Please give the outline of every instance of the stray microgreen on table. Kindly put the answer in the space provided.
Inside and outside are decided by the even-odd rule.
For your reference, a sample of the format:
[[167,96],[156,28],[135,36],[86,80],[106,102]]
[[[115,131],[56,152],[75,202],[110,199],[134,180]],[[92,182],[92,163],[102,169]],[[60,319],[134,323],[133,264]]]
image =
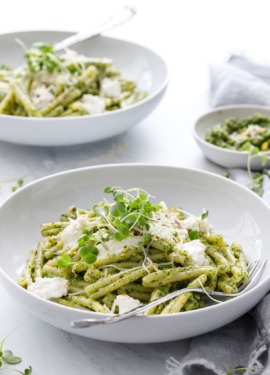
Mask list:
[[11,371],[16,372],[23,375],[31,375],[32,373],[32,367],[30,366],[27,368],[23,370],[19,370],[16,368],[9,367],[14,365],[18,364],[22,362],[21,358],[13,354],[13,352],[9,349],[4,350],[4,345],[8,336],[15,330],[13,330],[7,334],[0,342],[0,373],[3,372]]

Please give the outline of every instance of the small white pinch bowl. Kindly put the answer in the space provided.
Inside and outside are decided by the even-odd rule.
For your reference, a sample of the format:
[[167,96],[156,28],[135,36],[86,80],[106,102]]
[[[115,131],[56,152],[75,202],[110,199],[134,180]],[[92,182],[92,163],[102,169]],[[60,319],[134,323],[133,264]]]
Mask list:
[[[147,117],[158,105],[165,93],[168,83],[168,71],[166,63],[161,56],[147,48],[131,42],[119,39],[102,36],[97,36],[79,43],[71,48],[82,54],[90,57],[111,58],[124,77],[132,79],[136,82],[139,90],[145,90],[149,93],[145,99],[131,106],[114,111],[109,111],[101,114],[69,117],[49,118],[35,118],[4,115],[0,115],[0,140],[19,144],[39,146],[62,146],[82,144],[103,140],[120,134],[130,129]],[[53,44],[64,39],[73,33],[63,31],[27,31],[0,35],[0,53],[1,59],[0,64],[5,64],[14,68],[25,63],[23,56],[24,52],[21,46],[15,42],[16,38],[21,40],[29,47],[36,42],[45,42]]]
[[[204,138],[206,130],[223,121],[230,117],[241,118],[245,118],[257,113],[270,118],[270,108],[263,106],[238,105],[220,107],[201,116],[196,122],[193,128],[193,135],[198,145],[206,157],[211,161],[225,168],[242,168],[247,169],[248,161],[248,151],[239,151],[222,148],[205,141]],[[253,156],[251,162],[251,168],[254,170],[260,170],[264,168],[269,167],[270,163],[268,161],[266,166],[262,164],[261,156]],[[270,157],[270,152],[267,150],[266,154]]]
[[[269,250],[270,236],[269,226],[270,218],[270,208],[263,200],[246,188],[226,178],[210,173],[196,170],[165,166],[140,164],[118,164],[84,168],[56,174],[26,185],[10,196],[0,207],[0,260],[0,282],[16,303],[33,315],[59,329],[90,338],[115,342],[138,343],[148,343],[163,342],[183,339],[202,334],[220,327],[238,318],[258,303],[269,290],[270,282],[270,254]],[[199,217],[204,209],[209,210],[208,221],[214,225],[216,232],[222,233],[228,242],[237,242],[242,245],[245,252],[250,260],[262,258],[269,259],[262,275],[253,289],[242,295],[225,302],[196,310],[167,315],[145,316],[134,317],[116,324],[102,325],[81,329],[71,328],[71,321],[86,318],[103,318],[109,315],[70,308],[39,297],[19,286],[16,282],[31,249],[40,240],[40,224],[56,220],[72,205],[88,209],[104,198],[103,190],[107,186],[120,186],[124,188],[141,187],[156,197],[155,202],[165,201],[169,205],[178,205]]]

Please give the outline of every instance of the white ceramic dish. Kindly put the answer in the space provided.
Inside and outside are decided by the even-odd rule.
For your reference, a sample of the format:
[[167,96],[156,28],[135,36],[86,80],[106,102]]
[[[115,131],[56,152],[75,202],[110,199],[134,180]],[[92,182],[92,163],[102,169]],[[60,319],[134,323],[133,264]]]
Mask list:
[[[209,112],[200,117],[196,122],[193,129],[194,138],[206,157],[213,162],[227,168],[247,168],[248,158],[248,152],[236,151],[222,148],[211,144],[205,141],[204,137],[206,130],[230,117],[242,118],[250,116],[257,112],[267,117],[270,117],[270,108],[259,106],[242,105],[240,106],[230,106],[220,107],[217,109]],[[251,163],[252,169],[257,170],[265,168],[262,164],[260,157],[257,156],[253,158]],[[265,153],[270,156],[270,152]],[[269,166],[268,162],[267,166]]]
[[[270,235],[269,227],[270,217],[270,208],[259,197],[237,183],[211,173],[174,167],[126,164],[84,168],[61,173],[39,180],[20,189],[4,202],[0,208],[0,260],[0,280],[6,290],[18,303],[32,314],[58,328],[87,337],[109,341],[137,343],[163,342],[195,336],[217,328],[228,323],[242,315],[255,305],[269,291],[270,279],[270,255],[269,251]],[[265,256],[269,260],[262,276],[256,287],[245,294],[224,303],[193,311],[161,316],[137,317],[120,323],[83,329],[75,329],[70,326],[70,322],[81,318],[102,317],[107,315],[82,310],[72,309],[35,296],[16,284],[17,278],[21,271],[30,250],[40,238],[40,224],[58,219],[61,213],[65,213],[70,205],[89,207],[103,199],[103,188],[109,185],[119,185],[125,188],[134,187],[142,187],[156,196],[157,202],[164,200],[169,205],[179,205],[199,216],[204,208],[209,210],[209,222],[215,225],[216,230],[221,231],[229,242],[236,241],[242,245],[250,260]]]
[[[81,144],[105,139],[125,132],[140,122],[154,110],[164,95],[168,82],[168,73],[166,63],[158,54],[142,46],[123,40],[102,36],[97,36],[74,46],[74,50],[91,57],[108,57],[112,59],[123,75],[136,81],[139,89],[148,90],[148,97],[132,106],[122,109],[97,115],[90,115],[66,118],[29,118],[14,116],[0,115],[0,140],[21,144],[43,146],[56,146]],[[53,44],[69,36],[71,32],[49,31],[31,31],[27,32],[4,34],[0,35],[0,49],[1,63],[14,67],[24,64],[22,48],[15,41],[16,37],[20,39],[29,47],[35,42],[41,41]]]

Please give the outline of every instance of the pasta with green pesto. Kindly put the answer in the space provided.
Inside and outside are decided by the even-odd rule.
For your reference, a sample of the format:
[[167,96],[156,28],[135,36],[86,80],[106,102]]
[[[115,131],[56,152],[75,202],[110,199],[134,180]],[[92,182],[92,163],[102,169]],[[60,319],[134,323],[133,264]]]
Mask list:
[[28,50],[24,45],[26,65],[13,69],[5,65],[0,65],[0,114],[29,117],[64,117],[90,115],[94,115],[116,110],[130,106],[144,99],[147,95],[146,91],[137,89],[136,81],[123,77],[121,73],[114,65],[112,60],[108,58],[94,58],[85,56],[71,50],[66,50],[64,54],[58,56],[54,51],[53,46],[46,44],[36,43]]
[[[72,206],[58,221],[42,224],[41,231],[43,238],[30,253],[23,271],[18,280],[19,285],[38,296],[72,308],[84,309],[101,313],[124,313],[142,304],[148,303],[169,293],[186,287],[237,293],[239,286],[248,279],[248,262],[241,246],[235,243],[228,244],[221,233],[215,233],[213,226],[208,221],[208,212],[203,212],[200,218],[184,211],[181,207],[169,207],[163,202],[156,204],[152,203],[152,196],[139,187],[125,190],[120,187],[106,187],[105,193],[112,194],[114,199],[111,203],[106,199],[95,205],[90,210]],[[168,302],[147,310],[147,315],[176,313],[206,307],[209,303],[209,299],[203,293],[186,292]]]

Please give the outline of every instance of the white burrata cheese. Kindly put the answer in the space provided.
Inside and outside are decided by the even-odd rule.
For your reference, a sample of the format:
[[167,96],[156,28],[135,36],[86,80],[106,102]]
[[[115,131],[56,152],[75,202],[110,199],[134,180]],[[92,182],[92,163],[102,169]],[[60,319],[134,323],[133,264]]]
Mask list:
[[54,278],[37,278],[36,281],[31,284],[28,285],[27,290],[32,293],[36,295],[45,299],[58,298],[63,297],[61,296],[66,296],[68,292],[68,282],[69,281],[64,278],[56,277],[52,277]]
[[118,80],[115,79],[105,78],[101,80],[101,95],[104,96],[115,98],[119,97],[121,93],[121,86]]
[[189,256],[190,259],[189,264],[191,264],[195,266],[199,266],[208,265],[209,263],[205,256],[205,252],[206,246],[199,240],[197,239],[192,241],[181,244],[181,243],[177,244],[175,247],[176,250],[183,250],[187,252]]
[[162,205],[162,210],[156,212],[153,216],[153,220],[150,224],[149,234],[162,239],[166,240],[170,242],[175,242],[176,238],[180,238],[182,240],[188,236],[188,231],[184,228],[180,228],[179,222],[178,213],[168,209],[165,202],[160,202],[161,207]]
[[189,217],[185,219],[180,221],[180,224],[181,228],[189,230],[198,230],[199,228],[199,220],[197,218],[190,216]]
[[214,228],[214,226],[208,223],[206,219],[202,220],[200,220],[199,225],[199,231],[206,234],[208,236],[213,232]]
[[234,141],[239,142],[240,142],[248,138],[255,138],[259,136],[266,131],[265,128],[262,127],[258,125],[249,124],[243,131],[239,133],[237,132],[233,132],[230,136]]
[[144,237],[142,236],[132,236],[120,241],[118,241],[114,239],[109,240],[106,242],[97,245],[96,247],[98,248],[99,252],[98,257],[105,257],[109,254],[118,254],[122,252],[126,247],[131,248],[135,248],[139,247],[139,243],[143,241]]
[[185,239],[188,235],[188,231],[185,229],[180,229],[177,227],[172,225],[168,226],[162,225],[162,223],[156,222],[150,224],[149,234],[154,235],[152,236],[157,237],[166,240],[166,239],[173,242],[177,236],[181,239]]
[[81,101],[85,110],[90,114],[99,114],[105,111],[105,101],[104,99],[99,97],[99,96],[88,94],[84,94],[81,100]]
[[117,306],[119,310],[119,315],[121,315],[130,311],[140,306],[141,304],[142,303],[138,300],[131,297],[127,295],[119,295],[115,298],[111,311],[113,314]]
[[53,94],[46,88],[47,87],[43,85],[38,87],[33,91],[32,101],[36,108],[41,109],[42,109],[48,105],[54,98]]
[[189,230],[196,230],[202,233],[206,233],[208,236],[214,229],[212,225],[208,223],[206,219],[202,220],[200,219],[202,218],[194,217],[191,216],[186,219],[180,221],[180,224],[181,228]]
[[66,248],[76,243],[83,234],[83,229],[87,227],[88,222],[86,217],[82,215],[78,215],[76,219],[70,219],[70,222],[60,234],[59,236],[61,240],[62,240],[64,244],[63,248]]

